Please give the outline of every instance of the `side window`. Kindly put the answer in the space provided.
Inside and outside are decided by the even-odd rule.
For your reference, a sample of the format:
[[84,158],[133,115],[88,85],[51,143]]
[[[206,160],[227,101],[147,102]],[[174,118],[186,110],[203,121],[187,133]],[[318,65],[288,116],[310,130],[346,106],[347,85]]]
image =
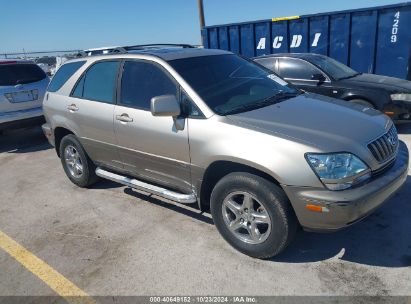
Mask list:
[[275,58],[264,58],[266,59],[262,59],[255,61],[259,64],[263,66],[272,71],[276,70],[275,69]]
[[304,61],[299,59],[289,58],[279,58],[279,75],[284,78],[295,79],[299,79],[310,80],[312,79],[312,75],[317,74],[322,72],[312,65]]
[[72,94],[73,98],[74,97],[82,98],[83,97],[83,93],[84,83],[85,75],[83,75],[80,80],[77,84]]
[[73,91],[72,96],[86,99],[108,103],[114,103],[115,99],[115,92],[117,79],[117,75],[119,66],[119,61],[103,61],[93,64],[87,71],[85,75],[83,75]]
[[121,83],[121,88],[120,103],[124,105],[145,110],[150,110],[150,102],[153,97],[162,95],[171,94],[175,95],[177,99],[177,85],[163,69],[152,63],[141,61],[125,61],[124,66]]
[[182,108],[183,110],[183,114],[191,118],[202,118],[204,117],[200,110],[196,105],[189,97],[187,93],[181,88],[180,90],[181,94],[180,95]]
[[52,79],[47,90],[50,92],[55,92],[59,90],[66,82],[80,67],[84,65],[86,61],[78,61],[71,63],[67,63],[60,67],[57,72]]

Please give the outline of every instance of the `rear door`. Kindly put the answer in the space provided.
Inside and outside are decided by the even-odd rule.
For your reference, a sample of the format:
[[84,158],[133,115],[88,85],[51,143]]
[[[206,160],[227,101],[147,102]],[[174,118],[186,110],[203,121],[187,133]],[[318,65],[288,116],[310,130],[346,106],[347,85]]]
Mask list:
[[[278,71],[279,75],[288,81],[300,88],[306,91],[329,96],[332,96],[332,88],[330,80],[326,74],[316,67],[310,63],[304,60],[297,58],[288,58],[282,57],[278,59]],[[313,79],[314,75],[317,75],[320,74],[324,76],[324,80],[320,81]]]
[[41,107],[45,91],[49,81],[49,79],[42,69],[35,64],[31,63],[7,62],[3,63],[0,63],[0,113],[25,110]]
[[150,102],[153,97],[168,94],[174,94],[178,99],[179,91],[179,86],[171,75],[160,65],[151,61],[143,60],[128,60],[124,62],[120,86],[120,93],[114,115],[115,132],[119,146],[120,152],[125,169],[133,175],[186,193],[191,193],[190,164],[187,123],[185,118],[181,119],[185,126],[182,130],[176,128],[173,117],[154,117],[150,110]]
[[70,129],[77,135],[91,159],[101,165],[118,169],[122,169],[122,165],[117,148],[114,134],[113,117],[116,95],[116,86],[120,64],[120,60],[104,60],[93,63],[79,79],[66,103],[66,112],[70,125]]

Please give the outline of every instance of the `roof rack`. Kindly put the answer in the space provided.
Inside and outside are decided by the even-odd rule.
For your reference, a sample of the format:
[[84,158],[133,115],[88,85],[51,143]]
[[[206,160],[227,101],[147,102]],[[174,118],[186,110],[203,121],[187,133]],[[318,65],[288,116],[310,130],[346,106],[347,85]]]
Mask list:
[[195,46],[188,44],[170,44],[167,43],[163,44],[150,44],[136,45],[121,47],[125,50],[135,50],[151,48],[166,47],[172,47],[191,48],[195,48]]
[[[164,43],[166,44],[151,44],[135,45],[129,46],[117,47],[110,49],[108,49],[108,53],[106,54],[124,54],[131,50],[143,50],[152,48],[169,47],[193,48],[197,47],[189,44],[170,44]],[[77,57],[86,57],[88,56],[86,52],[84,51],[79,51],[77,55]],[[94,56],[100,55],[102,54],[97,54],[95,55],[91,55]]]
[[174,47],[191,48],[195,48],[195,46],[188,44],[169,44],[165,43],[167,44],[151,44],[135,45],[123,47],[123,48],[127,50],[130,49],[142,49],[149,48],[154,47],[152,48],[158,47],[169,46]]
[[195,46],[187,44],[146,44],[142,45],[136,45],[120,47],[115,48],[110,51],[110,53],[126,53],[131,50],[143,50],[152,48],[167,47],[172,47],[191,48],[195,48]]

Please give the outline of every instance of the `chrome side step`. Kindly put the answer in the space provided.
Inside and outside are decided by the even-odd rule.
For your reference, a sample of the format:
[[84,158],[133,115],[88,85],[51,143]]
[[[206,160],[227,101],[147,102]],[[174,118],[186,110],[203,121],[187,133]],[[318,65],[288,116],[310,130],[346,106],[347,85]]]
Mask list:
[[195,194],[185,194],[179,193],[163,188],[140,181],[136,179],[132,179],[118,174],[107,171],[98,167],[95,172],[97,176],[125,185],[129,187],[137,189],[143,191],[174,201],[184,204],[196,203],[197,199]]

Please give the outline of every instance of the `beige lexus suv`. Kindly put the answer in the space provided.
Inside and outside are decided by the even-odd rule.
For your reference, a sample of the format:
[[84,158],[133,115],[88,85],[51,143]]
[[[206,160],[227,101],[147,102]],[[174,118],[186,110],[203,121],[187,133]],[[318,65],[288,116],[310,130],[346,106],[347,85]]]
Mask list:
[[101,177],[183,204],[197,204],[201,210],[209,210],[219,233],[236,249],[253,257],[268,258],[278,254],[288,245],[299,227],[316,231],[332,231],[343,228],[365,217],[379,206],[401,187],[408,174],[408,151],[406,145],[398,139],[395,126],[388,117],[376,110],[317,95],[302,92],[260,65],[226,51],[195,48],[185,45],[149,45],[118,48],[110,55],[92,56],[69,61],[62,66],[52,80],[44,99],[44,111],[47,123],[43,127],[45,135],[54,146],[69,180],[81,187],[89,187]]

